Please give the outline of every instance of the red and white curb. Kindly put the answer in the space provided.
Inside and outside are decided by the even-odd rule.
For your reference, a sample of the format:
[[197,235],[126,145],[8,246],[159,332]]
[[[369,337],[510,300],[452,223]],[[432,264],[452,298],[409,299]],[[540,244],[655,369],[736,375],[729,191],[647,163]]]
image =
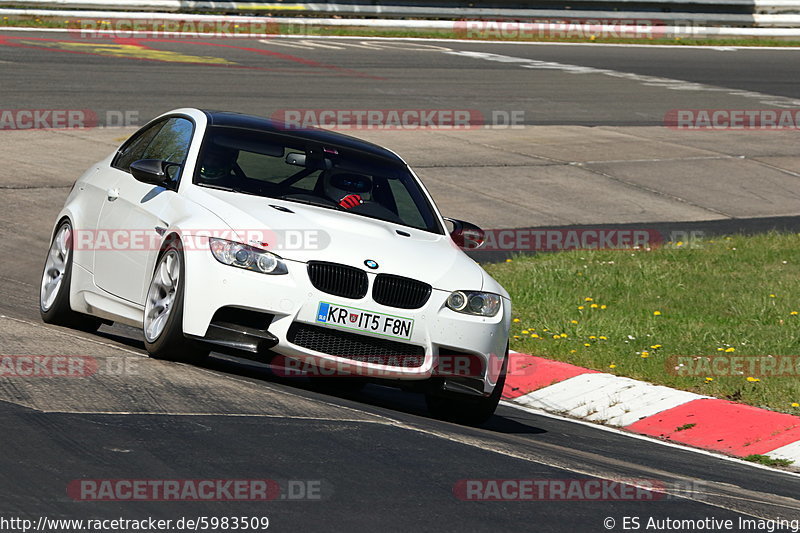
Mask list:
[[742,457],[754,454],[792,460],[795,465],[800,465],[800,417],[780,413],[652,384],[530,355],[512,352],[503,398],[512,402],[548,412],[616,427],[635,433],[663,439],[673,442]]

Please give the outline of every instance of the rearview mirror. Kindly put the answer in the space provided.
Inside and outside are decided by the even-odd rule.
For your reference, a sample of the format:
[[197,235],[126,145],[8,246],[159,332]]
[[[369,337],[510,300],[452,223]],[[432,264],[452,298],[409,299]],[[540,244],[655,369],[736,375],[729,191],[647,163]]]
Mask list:
[[286,155],[285,160],[286,164],[308,168],[329,170],[333,167],[333,163],[329,158],[317,159],[307,156],[307,154],[294,152],[291,152]]
[[485,233],[481,228],[471,223],[455,219],[445,217],[444,219],[447,224],[450,235],[454,242],[461,248],[465,250],[474,250],[479,248],[484,244],[485,238]]
[[306,158],[305,154],[299,153],[288,153],[285,159],[285,163],[291,165],[305,167],[306,163]]
[[148,184],[169,188],[173,183],[168,171],[170,167],[180,167],[178,164],[156,159],[144,159],[133,162],[130,166],[131,173],[136,180]]

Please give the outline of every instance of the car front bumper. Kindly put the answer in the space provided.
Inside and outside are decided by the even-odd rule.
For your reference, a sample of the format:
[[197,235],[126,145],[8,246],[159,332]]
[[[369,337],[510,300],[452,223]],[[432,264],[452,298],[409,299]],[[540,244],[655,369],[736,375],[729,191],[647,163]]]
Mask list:
[[[379,304],[370,297],[375,274],[367,272],[371,288],[363,299],[342,298],[317,290],[310,281],[305,263],[284,260],[289,273],[281,275],[267,275],[220,264],[210,253],[203,250],[186,251],[183,331],[187,336],[213,341],[220,334],[219,325],[211,322],[216,312],[225,306],[267,313],[273,317],[265,334],[258,344],[288,358],[325,369],[332,375],[354,375],[393,380],[422,380],[448,373],[483,382],[483,394],[489,394],[494,388],[507,346],[511,307],[510,301],[503,297],[503,307],[494,318],[468,315],[450,310],[445,304],[450,292],[433,289],[427,302],[421,309],[400,309]],[[392,339],[419,354],[419,360],[412,365],[371,357],[334,355],[289,342],[299,327],[309,331],[323,327],[322,335],[341,328],[316,322],[320,301],[414,320],[409,340]],[[368,344],[383,338],[375,334],[363,332],[349,332]],[[448,360],[448,368],[442,368],[446,353],[448,358],[462,357],[470,362]]]

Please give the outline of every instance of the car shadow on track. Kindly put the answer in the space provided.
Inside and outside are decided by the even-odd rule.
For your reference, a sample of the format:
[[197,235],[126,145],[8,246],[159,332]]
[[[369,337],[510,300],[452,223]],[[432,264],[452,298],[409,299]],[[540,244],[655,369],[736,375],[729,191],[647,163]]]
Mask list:
[[[340,390],[313,382],[307,378],[290,378],[278,376],[271,371],[268,364],[220,354],[214,354],[202,366],[208,369],[224,373],[281,384],[308,392],[321,399],[331,397],[368,405],[392,412],[413,415],[428,419],[432,418],[426,407],[423,394],[415,392],[404,391],[394,387],[369,382],[361,391],[353,392]],[[505,434],[536,434],[545,433],[544,430],[517,420],[496,414],[481,426],[482,429]]]
[[[213,353],[211,357],[198,366],[210,370],[230,375],[287,386],[304,391],[321,400],[336,398],[350,402],[365,404],[389,411],[386,416],[391,416],[391,412],[400,413],[431,419],[425,403],[423,393],[405,391],[392,387],[369,383],[361,391],[353,392],[323,385],[302,377],[287,377],[276,375],[265,360],[245,358],[225,354]],[[146,354],[142,334],[138,329],[126,326],[116,325],[110,327],[105,325],[97,332],[98,336]],[[540,434],[546,431],[516,419],[508,418],[497,413],[480,427],[485,430],[506,434]]]

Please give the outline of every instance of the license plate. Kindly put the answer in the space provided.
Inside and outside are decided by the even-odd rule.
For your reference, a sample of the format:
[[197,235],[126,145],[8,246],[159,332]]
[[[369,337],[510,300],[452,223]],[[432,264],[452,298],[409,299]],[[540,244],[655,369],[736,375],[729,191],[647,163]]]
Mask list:
[[410,340],[413,328],[414,320],[397,316],[384,314],[366,310],[324,302],[320,302],[317,313],[316,322],[350,330],[367,332],[384,336],[406,340]]

